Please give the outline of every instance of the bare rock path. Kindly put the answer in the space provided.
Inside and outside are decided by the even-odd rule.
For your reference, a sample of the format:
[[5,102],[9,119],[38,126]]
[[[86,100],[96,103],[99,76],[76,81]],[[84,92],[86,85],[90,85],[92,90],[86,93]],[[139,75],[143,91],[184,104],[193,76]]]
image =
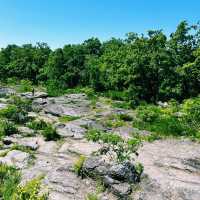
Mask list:
[[133,195],[135,199],[140,200],[152,200],[150,199],[159,200],[196,200],[200,200],[200,144],[192,142],[188,140],[182,140],[168,139],[166,140],[162,140],[151,143],[145,143],[139,152],[139,156],[138,160],[144,165],[144,172],[148,177],[141,182],[141,186],[139,190]]
[[[15,166],[21,169],[22,173],[22,184],[38,176],[44,176],[43,183],[49,194],[49,200],[85,200],[87,194],[96,192],[96,184],[92,179],[88,178],[82,179],[73,172],[73,166],[79,155],[89,156],[101,147],[99,144],[86,141],[84,135],[86,131],[86,127],[92,127],[103,130],[106,129],[104,123],[110,115],[121,113],[128,113],[134,115],[133,111],[114,108],[103,101],[97,102],[95,110],[91,105],[91,102],[85,94],[72,94],[54,98],[50,98],[44,93],[39,93],[33,98],[30,93],[26,93],[21,96],[33,99],[33,108],[39,112],[30,112],[29,115],[47,122],[55,126],[58,132],[63,138],[61,141],[45,141],[43,137],[38,135],[26,137],[26,133],[32,134],[32,130],[23,127],[19,127],[23,135],[15,135],[5,138],[4,141],[6,148],[0,151],[0,153],[6,155],[0,157],[0,162]],[[144,167],[144,174],[140,184],[135,186],[132,194],[130,198],[136,200],[200,200],[200,144],[186,140],[166,139],[144,144],[139,150],[139,154],[138,161],[142,163]],[[107,129],[108,132],[113,131],[125,138],[132,137],[132,132],[137,130],[132,127],[131,123],[127,123],[120,127]],[[7,153],[5,153],[14,143],[31,148],[34,152],[35,159],[30,164],[29,160],[30,156],[28,153],[18,150],[12,150]],[[99,200],[115,200],[117,198],[107,191],[99,195]],[[66,115],[78,118],[69,122],[60,122],[59,118]],[[1,98],[0,101],[0,109],[7,107],[6,99]]]

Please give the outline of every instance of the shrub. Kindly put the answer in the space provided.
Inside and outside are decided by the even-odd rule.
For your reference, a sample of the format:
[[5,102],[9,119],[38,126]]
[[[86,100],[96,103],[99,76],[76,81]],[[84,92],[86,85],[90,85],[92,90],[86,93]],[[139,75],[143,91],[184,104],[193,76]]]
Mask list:
[[21,124],[22,123],[26,123],[24,122],[28,121],[28,113],[24,110],[19,108],[15,105],[9,105],[7,108],[0,110],[0,116],[1,116],[17,123]]
[[83,176],[84,175],[82,169],[84,163],[86,159],[87,158],[83,155],[81,155],[77,160],[74,165],[73,168],[75,173],[79,176]]
[[107,133],[99,131],[100,130],[93,129],[89,129],[87,132],[85,137],[90,141],[90,140],[95,142],[102,141],[104,143],[109,143],[114,145],[118,144],[118,143],[123,141],[123,140],[119,135],[111,133]]
[[152,105],[149,105],[145,106],[139,106],[137,109],[137,117],[139,117],[142,121],[147,122],[152,122],[156,120],[157,118],[158,120],[158,118],[161,113],[161,109],[159,107]]
[[6,166],[7,165],[0,164],[0,198],[5,199],[3,200],[8,200],[12,199],[14,193],[18,184],[19,184],[20,180],[20,174],[15,168]]
[[27,125],[28,127],[34,130],[42,130],[46,128],[47,127],[47,123],[45,121],[41,120],[36,120],[29,122]]
[[0,135],[3,136],[10,136],[10,135],[19,133],[19,132],[14,123],[10,122],[6,120],[5,121],[1,120],[3,121],[0,121],[0,130],[1,134]]
[[111,150],[116,153],[116,158],[119,163],[126,161],[124,160],[129,160],[132,153],[136,153],[136,152],[138,148],[141,143],[141,141],[136,138],[127,141],[122,138],[122,137],[118,135],[113,133],[109,133],[103,132],[93,129],[89,130],[88,130],[85,137],[90,141],[91,140],[95,142],[100,142],[104,143],[108,145],[108,151],[102,152],[100,153],[106,153],[110,150]]
[[112,105],[112,107],[117,108],[130,109],[131,108],[131,104],[129,102],[123,101],[116,101],[118,102],[113,102]]
[[54,80],[48,80],[47,83],[47,90],[48,96],[54,97],[59,96],[65,93],[65,90],[59,87],[60,83],[59,85],[58,81]]
[[47,200],[47,195],[45,194],[40,194],[41,182],[42,177],[41,177],[34,179],[28,182],[26,185],[22,186],[18,186],[13,196],[12,200]]
[[[195,131],[194,127],[190,126],[186,119],[185,121],[185,116],[181,117],[177,116],[174,112],[177,112],[178,107],[173,105],[171,107],[165,108],[160,108],[157,106],[151,105],[147,105],[145,106],[141,106],[136,109],[137,116],[137,120],[133,122],[133,126],[143,130],[148,130],[153,132],[158,133],[159,136],[157,138],[160,138],[160,134],[167,136],[171,135],[176,136],[190,136],[194,135],[196,131]],[[156,139],[156,137],[155,133],[153,136],[148,139]]]
[[184,118],[189,125],[190,126],[197,130],[199,130],[200,126],[200,97],[192,99],[189,99],[185,101],[184,102],[182,106],[182,110],[181,111],[185,114],[184,117]]
[[133,119],[130,115],[123,113],[125,114],[119,114],[118,116],[120,120],[127,121],[132,121]]
[[56,140],[60,138],[60,137],[57,133],[56,129],[54,128],[49,124],[44,128],[43,132],[42,130],[42,135],[44,136],[47,141],[54,140]]
[[10,103],[15,105],[19,110],[23,110],[27,112],[33,111],[32,110],[32,101],[28,99],[20,98],[22,97],[16,96],[15,95],[11,97]]
[[31,81],[27,80],[21,80],[20,83],[19,88],[19,92],[31,92],[33,88]]

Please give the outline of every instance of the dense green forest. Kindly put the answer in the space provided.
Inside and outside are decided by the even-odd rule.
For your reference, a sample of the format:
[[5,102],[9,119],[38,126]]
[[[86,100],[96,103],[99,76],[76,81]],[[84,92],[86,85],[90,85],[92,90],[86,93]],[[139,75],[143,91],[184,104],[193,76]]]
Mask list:
[[150,31],[145,35],[140,35],[133,33],[128,33],[125,39],[119,39],[113,38],[106,42],[102,42],[97,38],[92,38],[85,41],[81,44],[71,45],[66,45],[62,48],[51,50],[49,46],[45,43],[39,43],[34,46],[30,44],[26,44],[21,46],[14,45],[10,45],[0,50],[0,75],[1,81],[5,81],[10,78],[27,79],[36,84],[45,84],[49,90],[55,90],[61,92],[67,88],[82,87],[91,87],[96,91],[111,94],[116,98],[123,100],[133,101],[133,105],[141,100],[148,102],[167,101],[171,99],[175,99],[181,101],[186,98],[197,96],[200,91],[200,30],[199,25],[189,25],[185,20],[177,26],[177,30],[168,37],[160,30],[156,31]]

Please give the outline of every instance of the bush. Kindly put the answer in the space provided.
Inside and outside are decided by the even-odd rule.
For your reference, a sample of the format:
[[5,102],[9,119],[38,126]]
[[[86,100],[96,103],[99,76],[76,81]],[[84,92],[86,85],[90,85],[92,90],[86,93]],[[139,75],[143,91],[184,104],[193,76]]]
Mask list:
[[104,143],[109,143],[114,145],[118,144],[118,143],[123,141],[123,139],[118,135],[112,133],[108,133],[102,132],[98,130],[94,129],[89,129],[87,132],[85,137],[90,141],[90,140],[95,142],[102,141]]
[[42,132],[42,134],[45,138],[47,141],[56,140],[57,140],[61,137],[57,134],[57,132],[55,128],[53,128],[49,123],[44,129]]
[[25,110],[21,109],[20,110],[17,106],[13,105],[9,105],[7,108],[0,110],[0,116],[1,116],[10,120],[17,123],[21,124],[26,122],[27,120],[28,122],[28,114]]
[[120,120],[127,121],[132,121],[133,119],[130,115],[126,114],[119,114],[118,116]]
[[0,164],[0,198],[2,198],[4,200],[8,200],[12,199],[13,195],[16,190],[16,188],[20,181],[20,174],[15,168],[6,166],[7,165]]
[[59,96],[65,93],[65,90],[58,86],[61,84],[57,82],[59,81],[53,80],[48,80],[47,83],[47,90],[48,96],[54,97]]
[[18,96],[15,96],[15,95],[11,97],[10,104],[14,104],[19,110],[22,110],[28,112],[32,111],[32,101],[27,99],[24,99]]
[[[131,154],[136,152],[138,148],[141,143],[141,141],[136,138],[127,141],[122,138],[122,137],[118,135],[113,133],[109,133],[103,132],[94,129],[88,130],[85,137],[90,141],[90,140],[94,142],[99,142],[104,143],[108,145],[108,150],[113,150],[111,151],[115,152],[117,161],[118,162],[120,163],[130,159]],[[106,153],[109,151],[104,151],[106,152],[100,152],[102,153]]]
[[41,182],[41,177],[34,179],[30,181],[25,185],[23,186],[18,186],[13,196],[12,200],[47,200],[47,195],[45,194],[40,194]]
[[36,120],[29,122],[27,125],[28,127],[34,130],[43,130],[47,127],[47,123],[45,121],[41,120]]
[[19,92],[31,92],[33,88],[31,81],[27,80],[21,80],[20,83],[19,88]]
[[16,128],[15,124],[6,120],[5,121],[1,120],[0,123],[0,135],[3,136],[10,136],[10,135],[19,133],[18,129]]
[[146,130],[150,131],[167,136],[171,135],[176,136],[190,136],[194,135],[196,131],[195,130],[193,126],[192,128],[186,120],[185,121],[185,116],[183,117],[176,116],[176,115],[177,107],[174,107],[174,105],[171,105],[171,107],[165,108],[160,108],[157,106],[151,105],[147,105],[145,106],[141,106],[136,109],[137,116],[137,120],[133,122],[133,126],[134,126],[142,130]]

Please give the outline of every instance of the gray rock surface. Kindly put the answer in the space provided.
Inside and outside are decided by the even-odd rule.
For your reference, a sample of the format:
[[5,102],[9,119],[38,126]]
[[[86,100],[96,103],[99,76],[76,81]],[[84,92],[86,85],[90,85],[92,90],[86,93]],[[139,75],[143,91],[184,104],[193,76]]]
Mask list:
[[0,97],[8,96],[12,94],[15,94],[16,92],[14,89],[5,87],[0,87]]
[[164,140],[156,141],[152,143],[145,143],[139,152],[139,160],[144,166],[144,172],[146,176],[140,184],[140,190],[134,193],[132,198],[138,200],[152,200],[150,199],[159,200],[199,200],[200,198],[200,148],[200,144],[196,143],[186,140],[181,140],[183,141],[172,139],[173,140],[167,139],[169,140]]
[[0,163],[2,164],[6,164],[6,165],[15,167],[19,169],[22,169],[27,167],[28,166],[28,162],[30,157],[28,153],[16,150],[11,150],[13,151],[9,151],[5,157],[0,157]]

